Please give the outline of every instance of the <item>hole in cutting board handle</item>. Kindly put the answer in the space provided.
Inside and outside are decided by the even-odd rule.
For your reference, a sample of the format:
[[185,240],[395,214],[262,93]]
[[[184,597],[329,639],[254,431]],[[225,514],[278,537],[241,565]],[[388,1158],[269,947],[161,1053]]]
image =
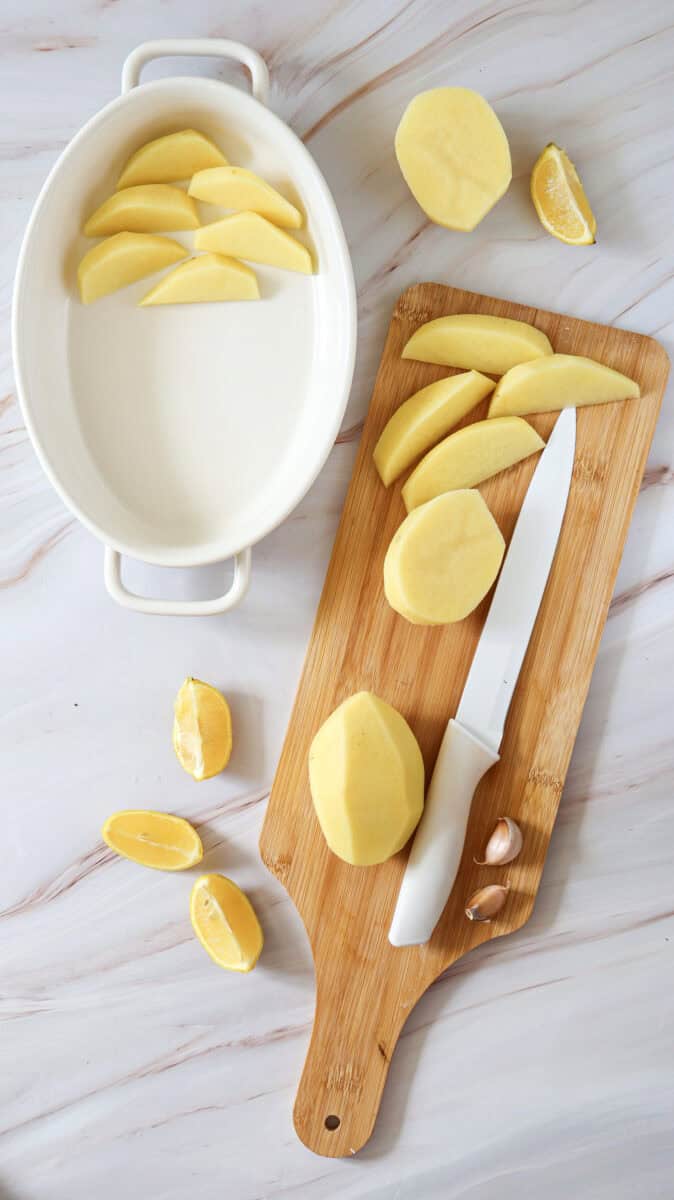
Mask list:
[[341,1122],[339,1117],[335,1114],[331,1114],[326,1116],[324,1124],[326,1129],[330,1131],[334,1131],[339,1128]]

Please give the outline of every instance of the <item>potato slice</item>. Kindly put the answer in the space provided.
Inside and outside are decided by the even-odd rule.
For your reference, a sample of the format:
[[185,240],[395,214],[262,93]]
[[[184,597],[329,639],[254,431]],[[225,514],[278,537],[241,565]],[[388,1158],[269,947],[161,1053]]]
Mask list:
[[233,214],[203,227],[197,231],[195,244],[197,249],[214,251],[220,253],[307,274],[313,273],[313,266],[311,256],[307,248],[294,238],[257,213],[247,211]]
[[78,267],[78,282],[82,302],[88,304],[106,295],[177,262],[189,255],[184,247],[172,239],[148,234],[126,233],[117,234],[96,245],[85,254]]
[[195,201],[180,189],[166,184],[133,186],[113,194],[93,213],[84,226],[84,234],[88,237],[108,236],[120,232],[167,232],[198,229],[200,222]]
[[184,262],[165,275],[139,302],[140,306],[147,306],[186,303],[215,302],[258,299],[260,294],[257,279],[252,269],[237,260],[212,253],[207,253]]
[[347,862],[360,867],[381,863],[396,853],[406,844],[422,814],[424,799],[424,766],[420,748],[412,731],[402,715],[374,694],[363,691],[349,697],[327,719],[313,739],[309,756],[309,774],[312,799],[324,835],[331,851]]
[[190,178],[197,171],[227,164],[227,159],[211,139],[194,129],[185,129],[155,139],[143,145],[131,155],[124,167],[117,183],[117,190],[136,185],[169,182]]
[[477,314],[456,314],[433,320],[419,327],[405,345],[402,358],[501,375],[517,364],[553,354],[552,347],[546,335],[529,324],[507,318]]
[[473,487],[543,448],[544,443],[533,427],[519,417],[503,417],[473,423],[451,434],[426,455],[410,476],[402,490],[403,499],[408,512],[443,493]]
[[459,621],[475,609],[489,590],[497,576],[505,549],[504,539],[488,507],[477,490],[460,490],[443,494],[413,510],[406,518],[392,539],[384,563],[384,589],[389,604],[412,624],[439,625]]
[[395,135],[395,153],[404,178],[419,205],[432,221],[452,229],[469,232],[477,225],[506,191],[513,175],[507,138],[495,112],[481,95],[469,89],[453,87],[441,87],[418,94],[406,108]]
[[556,354],[549,357],[512,368],[499,382],[493,394],[488,414],[489,418],[511,415],[556,411],[568,406],[577,407],[607,403],[640,396],[640,389],[637,383],[619,372],[588,358],[577,356]]
[[395,411],[382,432],[373,452],[374,461],[383,483],[387,486],[405,470],[411,463],[439,440],[494,388],[494,381],[476,371],[471,371],[436,381],[414,394]]
[[200,200],[235,210],[249,210],[260,214],[279,226],[299,229],[303,222],[302,214],[288,200],[269,184],[251,171],[239,167],[225,166],[201,171],[194,175],[189,186],[189,194]]

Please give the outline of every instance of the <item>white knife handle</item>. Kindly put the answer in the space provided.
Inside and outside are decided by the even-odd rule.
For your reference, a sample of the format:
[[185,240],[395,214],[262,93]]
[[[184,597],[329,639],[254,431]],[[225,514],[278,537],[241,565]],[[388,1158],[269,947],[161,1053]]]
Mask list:
[[426,799],[423,815],[415,835],[389,934],[389,941],[395,946],[422,944],[429,941],[451,892],[461,860],[473,794],[484,773],[499,760],[499,756],[452,718],[448,724],[439,752]]

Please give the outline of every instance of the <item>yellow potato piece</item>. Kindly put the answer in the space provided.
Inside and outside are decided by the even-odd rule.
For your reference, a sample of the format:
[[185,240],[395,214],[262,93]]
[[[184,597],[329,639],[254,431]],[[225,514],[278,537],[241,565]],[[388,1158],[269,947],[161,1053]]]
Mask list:
[[418,94],[406,108],[395,135],[395,151],[403,177],[419,205],[432,221],[452,229],[467,231],[474,229],[508,188],[512,175],[510,152],[506,135],[493,109],[481,95],[469,89],[454,87],[441,87]]
[[260,294],[257,279],[252,269],[237,260],[210,253],[190,259],[166,274],[140,301],[140,306],[146,306],[185,303],[214,302],[258,299]]
[[138,810],[125,810],[113,814],[105,823],[102,833],[103,838],[107,845],[117,853],[143,866],[170,871],[182,870],[197,864],[203,856],[203,847],[198,834],[191,824],[182,818],[161,812]]
[[586,196],[577,170],[564,151],[551,142],[542,152],[533,168],[530,183],[531,196],[538,216],[545,229],[559,240],[570,245],[586,245],[595,243],[596,220]]
[[414,394],[397,409],[389,420],[378,440],[373,453],[374,461],[383,483],[387,486],[405,470],[411,463],[439,440],[494,388],[495,382],[476,371],[470,371],[434,382]]
[[82,302],[88,304],[106,295],[177,262],[189,253],[177,242],[166,237],[137,233],[119,233],[96,245],[83,256],[78,268],[78,282]]
[[405,345],[402,358],[501,375],[517,364],[552,354],[552,347],[546,335],[529,324],[511,319],[479,314],[457,314],[438,318],[419,327]]
[[227,160],[214,142],[202,133],[192,129],[185,129],[155,139],[141,146],[128,160],[117,182],[117,190],[134,185],[170,182],[190,178],[196,171],[227,164]]
[[202,781],[219,773],[228,763],[232,748],[232,727],[229,707],[223,695],[213,686],[188,676],[178,693],[174,705],[173,747],[181,766],[197,781]]
[[85,236],[94,237],[108,236],[119,232],[166,232],[198,229],[200,222],[195,201],[180,189],[166,184],[156,184],[128,188],[109,197],[92,215],[85,224],[84,231]]
[[242,973],[250,972],[257,962],[263,947],[264,938],[257,916],[248,898],[234,882],[219,874],[208,874],[200,877],[193,886],[190,901],[190,914],[193,928],[200,942],[215,963],[222,968]]
[[314,805],[323,833],[332,852],[352,865],[365,866],[381,863],[396,853],[406,844],[422,814],[424,798],[424,764],[416,738],[403,716],[388,704],[370,692],[362,691],[348,698],[326,720],[313,739],[309,755],[310,788]]
[[195,244],[198,249],[212,251],[307,274],[314,272],[311,256],[307,248],[294,238],[257,213],[248,211],[233,214],[203,227],[197,231]]
[[294,205],[269,184],[251,171],[238,167],[226,166],[203,170],[194,175],[189,185],[189,195],[206,202],[236,210],[249,210],[260,214],[279,226],[299,229],[303,222],[302,215]]
[[519,417],[504,417],[471,424],[453,433],[428,453],[412,473],[402,489],[402,496],[408,512],[443,493],[461,489],[473,488],[478,484],[542,449],[545,444],[533,427]]
[[619,372],[588,358],[577,356],[556,354],[550,357],[513,368],[500,380],[493,394],[488,414],[490,418],[506,415],[523,415],[557,410],[572,406],[578,407],[612,402],[641,396],[638,383]]
[[461,490],[442,494],[413,510],[406,518],[392,539],[384,563],[384,589],[389,604],[412,624],[441,625],[461,620],[474,610],[488,592],[497,576],[505,549],[504,539],[482,496],[476,490]]

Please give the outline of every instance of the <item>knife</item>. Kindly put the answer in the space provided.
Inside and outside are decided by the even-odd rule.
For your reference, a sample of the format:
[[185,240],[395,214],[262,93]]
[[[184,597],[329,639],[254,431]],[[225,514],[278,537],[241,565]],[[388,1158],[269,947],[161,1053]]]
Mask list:
[[488,769],[497,763],[506,717],[550,572],[566,508],[574,461],[576,429],[575,407],[563,410],[536,468],[525,497],[455,717],[449,721],[439,751],[421,819],[412,846],[389,933],[389,940],[394,947],[427,943],[446,905],[461,861],[471,803],[477,785]]

